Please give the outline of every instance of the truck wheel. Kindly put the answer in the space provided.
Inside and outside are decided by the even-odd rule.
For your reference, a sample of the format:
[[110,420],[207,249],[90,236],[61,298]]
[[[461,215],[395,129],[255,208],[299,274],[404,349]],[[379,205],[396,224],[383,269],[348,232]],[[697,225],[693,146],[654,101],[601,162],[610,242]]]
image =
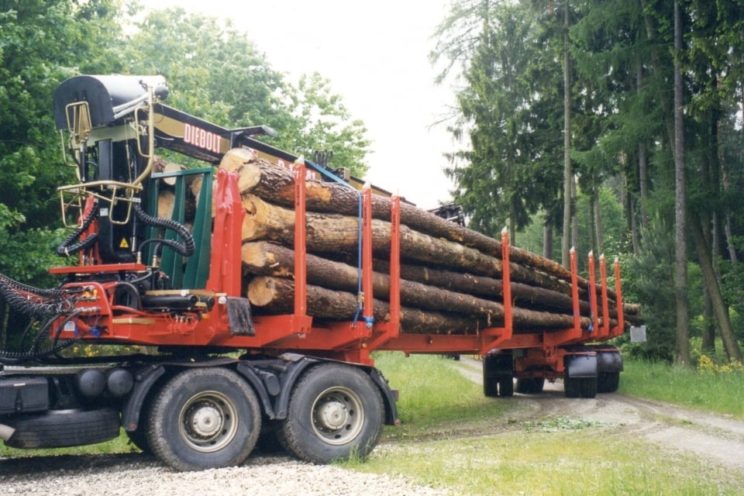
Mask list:
[[598,393],[608,393],[617,392],[619,385],[619,372],[600,372],[598,375]]
[[564,376],[564,393],[567,398],[578,398],[580,395],[580,379],[571,378],[567,376]]
[[313,368],[306,373],[295,386],[290,399],[287,419],[283,421],[278,433],[279,439],[286,449],[298,458],[314,463],[326,463],[336,460],[346,459],[353,455],[364,457],[372,451],[381,436],[384,417],[383,404],[380,392],[365,373],[352,367],[338,364],[325,364]]
[[496,378],[488,377],[487,378],[484,373],[483,382],[483,388],[484,396],[489,397],[498,397],[498,382]]
[[537,394],[542,392],[544,387],[544,378],[517,378],[516,392],[524,394]]
[[235,373],[222,367],[188,369],[178,374],[165,384],[151,407],[148,418],[147,442],[156,456],[171,467],[182,471],[233,466],[242,463],[254,448],[261,428],[261,414],[255,392]]
[[596,377],[591,378],[585,378],[579,379],[580,386],[580,397],[588,399],[595,398],[597,393],[598,381]]
[[503,398],[509,398],[514,396],[514,378],[508,374],[507,376],[499,377],[499,395]]

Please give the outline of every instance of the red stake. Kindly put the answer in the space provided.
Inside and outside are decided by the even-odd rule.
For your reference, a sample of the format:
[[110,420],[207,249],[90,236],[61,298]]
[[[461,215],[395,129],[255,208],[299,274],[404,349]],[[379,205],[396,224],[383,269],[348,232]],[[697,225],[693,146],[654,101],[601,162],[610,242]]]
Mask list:
[[610,332],[610,326],[609,305],[608,298],[607,279],[606,260],[603,254],[600,258],[601,295],[602,301],[602,336],[609,336]]
[[588,256],[589,274],[590,309],[591,313],[592,333],[594,337],[599,336],[600,332],[598,317],[596,286],[596,272],[594,256],[592,251],[590,251]]
[[579,336],[581,332],[580,321],[581,323],[578,281],[576,252],[574,248],[571,248],[570,253],[570,265],[571,277],[573,310],[574,332]]
[[372,192],[370,187],[367,183],[363,189],[362,197],[363,201],[363,222],[362,245],[362,286],[364,298],[363,305],[363,317],[368,328],[370,328],[374,325],[373,280],[372,253]]
[[391,199],[391,236],[390,259],[390,283],[389,287],[390,317],[390,324],[389,336],[392,338],[398,337],[400,330],[400,198],[394,195]]
[[618,321],[617,328],[615,335],[616,336],[622,335],[624,331],[624,313],[622,289],[621,274],[619,260],[616,258],[614,262],[615,292],[616,291],[617,320]]
[[513,334],[512,300],[511,293],[510,266],[510,239],[508,230],[504,228],[501,233],[502,251],[502,287],[504,311],[504,334],[503,339],[510,339]]
[[294,250],[295,254],[294,263],[294,280],[295,284],[294,303],[294,315],[296,323],[300,323],[307,313],[307,301],[306,248],[306,167],[303,159],[299,159],[294,165],[295,192],[295,217]]

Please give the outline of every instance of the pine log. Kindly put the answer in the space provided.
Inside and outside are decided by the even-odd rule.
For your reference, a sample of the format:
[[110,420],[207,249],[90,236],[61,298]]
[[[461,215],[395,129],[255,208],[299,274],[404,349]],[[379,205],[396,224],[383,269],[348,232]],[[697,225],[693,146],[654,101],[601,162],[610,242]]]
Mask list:
[[[500,280],[441,270],[432,270],[418,266],[402,265],[401,270],[403,275],[400,281],[401,300],[403,305],[430,310],[446,310],[450,312],[481,315],[491,319],[503,317],[503,307],[499,301],[492,301],[501,296],[502,284]],[[249,274],[279,277],[292,277],[294,270],[294,253],[291,249],[268,242],[261,241],[244,243],[242,253],[243,267]],[[358,287],[358,269],[347,264],[308,254],[306,260],[308,283],[329,289],[356,292]],[[542,309],[552,307],[560,313],[570,313],[572,309],[572,298],[559,293],[518,283],[512,283],[512,293],[516,309],[515,320],[521,321],[521,309]],[[375,261],[373,279],[374,297],[383,300],[388,300],[390,287],[389,268],[387,263]],[[580,307],[585,315],[589,313],[589,304],[583,300]],[[473,295],[485,296],[488,300]]]
[[[294,208],[294,177],[292,171],[260,160],[248,149],[232,149],[225,156],[219,167],[239,173],[239,187],[241,194],[252,194],[270,202],[290,208]],[[440,237],[481,251],[487,254],[500,258],[502,249],[500,241],[446,220],[410,204],[402,202],[401,207],[401,222],[412,229],[436,237]],[[306,183],[306,201],[308,210],[329,213],[337,213],[347,215],[356,215],[358,211],[358,191],[336,183],[316,181],[308,179]],[[571,280],[570,271],[557,262],[513,246],[510,249],[510,260],[532,267],[567,282]],[[379,195],[372,195],[372,214],[375,219],[390,221],[390,198]],[[578,280],[582,288],[588,288],[588,281],[580,276]],[[613,297],[615,291],[609,290]]]
[[[401,327],[404,332],[415,333],[440,333],[475,334],[483,325],[473,318],[459,317],[436,312],[429,312],[403,307],[401,307]],[[272,313],[288,313],[292,311],[293,304],[294,282],[288,279],[268,277],[254,277],[248,286],[248,297],[252,305]],[[357,312],[357,297],[352,293],[330,290],[316,286],[307,285],[307,302],[308,314],[317,318],[335,320],[351,320]],[[376,321],[381,322],[389,320],[389,308],[386,303],[374,301],[374,316]]]
[[[402,225],[400,231],[402,259],[430,263],[487,276],[499,276],[503,273],[501,260],[455,242],[423,234]],[[294,212],[267,202],[253,195],[246,195],[242,201],[247,214],[243,223],[242,236],[243,241],[271,240],[291,246],[294,236]],[[309,252],[320,253],[355,252],[358,247],[358,219],[342,215],[307,212],[307,248]],[[570,295],[570,287],[564,282],[537,271],[510,263],[511,279]],[[372,223],[373,250],[377,253],[387,253],[390,243],[390,223],[374,219]]]
[[[461,273],[443,269],[435,269],[419,265],[407,264],[401,264],[401,277],[404,279],[455,291],[493,299],[502,297],[503,284],[500,279],[466,273]],[[568,295],[548,289],[515,282],[511,282],[512,301],[515,306],[530,308],[549,308],[571,312],[573,307],[572,298]],[[374,260],[374,269],[385,274],[390,271],[388,261]],[[590,311],[590,304],[582,298],[580,302],[580,308],[583,315],[588,315]]]
[[[475,315],[469,317],[459,316],[432,311],[425,311],[408,307],[401,307],[401,327],[404,332],[419,333],[451,332],[456,333],[474,333],[485,326],[492,325],[503,325],[503,318],[496,322],[488,322]],[[248,286],[248,297],[252,305],[274,313],[291,312],[293,307],[294,285],[293,280],[264,276],[253,277]],[[354,294],[343,291],[335,291],[313,285],[307,285],[307,302],[309,315],[317,317],[338,320],[350,320],[357,311],[357,299]],[[573,324],[572,316],[520,309],[514,309],[514,328],[567,328]],[[374,299],[374,316],[377,321],[389,321],[389,305],[385,302]],[[583,319],[582,324],[585,328],[589,324],[588,319]]]

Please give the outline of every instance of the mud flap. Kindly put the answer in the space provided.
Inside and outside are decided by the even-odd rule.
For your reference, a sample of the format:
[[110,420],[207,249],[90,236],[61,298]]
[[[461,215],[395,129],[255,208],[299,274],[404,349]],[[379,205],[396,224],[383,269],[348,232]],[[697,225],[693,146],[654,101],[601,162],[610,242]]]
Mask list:
[[618,373],[624,370],[622,357],[619,351],[597,351],[597,368],[599,373]]
[[227,308],[230,331],[232,335],[241,335],[252,336],[256,334],[252,320],[250,301],[246,298],[238,297],[228,297],[227,302]]
[[573,379],[580,378],[596,378],[598,374],[598,361],[596,353],[583,353],[579,354],[566,356],[565,360],[565,364],[567,376]]

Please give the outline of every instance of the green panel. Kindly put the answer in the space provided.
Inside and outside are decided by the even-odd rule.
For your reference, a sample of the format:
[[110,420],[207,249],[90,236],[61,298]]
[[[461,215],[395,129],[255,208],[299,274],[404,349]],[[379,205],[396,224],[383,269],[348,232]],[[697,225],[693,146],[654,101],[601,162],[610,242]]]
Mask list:
[[[177,289],[182,288],[183,276],[183,258],[172,249],[168,247],[164,247],[162,251],[161,267],[164,272],[170,276],[172,288]],[[186,182],[183,176],[176,177],[174,207],[172,219],[178,223],[183,224],[185,220],[186,186]],[[165,240],[181,241],[174,231],[167,229],[165,233]]]
[[204,175],[192,231],[196,248],[195,254],[188,260],[185,272],[183,287],[187,289],[204,289],[208,278],[211,252],[212,208],[212,186],[213,176],[211,168]]
[[[195,244],[195,253],[184,262],[183,258],[168,247],[163,247],[160,268],[170,277],[172,289],[204,289],[209,273],[212,220],[211,214],[213,171],[210,167],[152,174],[148,198],[148,214],[157,216],[158,199],[162,179],[176,177],[174,209],[171,219],[183,224],[185,217],[186,195],[187,190],[185,176],[202,175],[203,179],[192,231]],[[162,230],[148,225],[146,232],[146,239],[162,237]],[[144,262],[150,264],[154,247],[151,243],[146,249]],[[172,230],[166,230],[165,239],[178,240],[178,237]]]

